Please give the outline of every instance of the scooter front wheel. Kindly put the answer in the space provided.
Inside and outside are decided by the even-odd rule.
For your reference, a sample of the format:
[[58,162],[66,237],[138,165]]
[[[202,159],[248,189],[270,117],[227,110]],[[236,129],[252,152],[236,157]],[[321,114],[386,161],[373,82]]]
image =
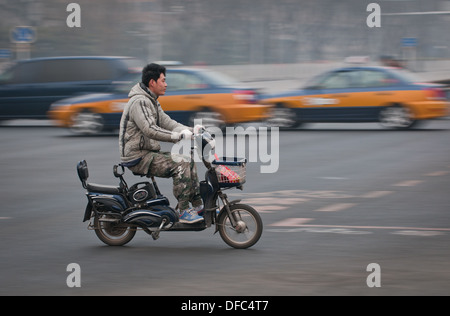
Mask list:
[[136,233],[136,228],[116,222],[114,218],[110,216],[104,215],[100,217],[100,218],[96,216],[94,220],[95,233],[100,240],[106,244],[112,246],[120,246],[124,245],[132,240]]
[[231,220],[230,220],[228,212],[224,211],[221,214],[218,220],[218,228],[221,238],[230,246],[239,249],[243,249],[248,248],[256,244],[262,235],[263,225],[261,218],[257,211],[249,205],[241,204],[235,204],[230,206],[230,210],[236,224],[234,227]]

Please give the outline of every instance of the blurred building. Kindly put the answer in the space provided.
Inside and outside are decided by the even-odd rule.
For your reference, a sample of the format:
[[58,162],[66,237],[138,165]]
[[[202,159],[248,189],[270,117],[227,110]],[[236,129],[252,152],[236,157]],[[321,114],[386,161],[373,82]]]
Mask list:
[[422,12],[450,10],[450,0],[409,0],[399,1],[377,0],[370,1],[352,0],[191,0],[72,0],[81,6],[81,28],[68,28],[65,21],[69,14],[66,10],[68,0],[0,0],[0,48],[14,48],[9,39],[10,29],[18,25],[27,25],[36,27],[38,39],[31,47],[31,57],[63,55],[121,55],[134,56],[146,61],[153,60],[177,60],[189,64],[243,64],[288,63],[323,60],[340,60],[351,55],[366,55],[376,59],[383,55],[401,57],[406,53],[401,38],[417,38],[417,44],[414,48],[415,57],[423,59],[436,58],[450,58],[449,15],[431,15],[381,16],[381,28],[369,28],[365,22],[369,14],[366,9],[369,3],[376,2],[381,6],[382,13],[403,12]]

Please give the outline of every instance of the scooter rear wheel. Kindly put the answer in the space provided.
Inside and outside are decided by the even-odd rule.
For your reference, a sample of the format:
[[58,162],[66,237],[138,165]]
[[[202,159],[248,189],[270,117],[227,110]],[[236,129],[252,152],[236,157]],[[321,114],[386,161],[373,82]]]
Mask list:
[[103,242],[108,245],[113,246],[121,246],[126,244],[132,240],[136,233],[136,229],[130,226],[119,223],[113,222],[114,218],[106,215],[104,215],[100,218],[95,216],[94,222],[95,232],[98,238]]
[[221,238],[230,246],[239,249],[244,249],[253,246],[261,237],[263,228],[263,224],[260,216],[256,210],[249,205],[241,204],[235,204],[230,206],[231,213],[237,224],[234,228],[227,212],[223,211],[218,219],[219,231]]

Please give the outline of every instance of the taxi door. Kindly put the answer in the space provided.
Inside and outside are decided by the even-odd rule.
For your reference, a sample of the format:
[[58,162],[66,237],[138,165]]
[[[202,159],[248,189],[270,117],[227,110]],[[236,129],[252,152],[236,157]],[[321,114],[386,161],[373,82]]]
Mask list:
[[302,105],[301,116],[302,120],[313,122],[329,122],[346,120],[348,113],[347,109],[351,104],[351,81],[352,72],[347,70],[342,70],[330,73],[314,86],[305,89],[306,94],[302,100]]
[[358,83],[359,91],[355,94],[353,98],[355,102],[361,109],[360,111],[361,115],[361,120],[370,121],[379,121],[379,114],[382,108],[396,102],[399,95],[398,90],[401,90],[402,84],[399,79],[380,69],[363,69],[358,72]]

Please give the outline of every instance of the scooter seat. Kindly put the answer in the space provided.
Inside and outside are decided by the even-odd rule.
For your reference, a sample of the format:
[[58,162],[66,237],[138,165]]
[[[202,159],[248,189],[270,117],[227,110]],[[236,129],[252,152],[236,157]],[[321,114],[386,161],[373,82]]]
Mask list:
[[101,193],[110,194],[117,194],[121,193],[120,188],[115,186],[105,185],[98,184],[92,183],[88,183],[86,188],[88,191]]

